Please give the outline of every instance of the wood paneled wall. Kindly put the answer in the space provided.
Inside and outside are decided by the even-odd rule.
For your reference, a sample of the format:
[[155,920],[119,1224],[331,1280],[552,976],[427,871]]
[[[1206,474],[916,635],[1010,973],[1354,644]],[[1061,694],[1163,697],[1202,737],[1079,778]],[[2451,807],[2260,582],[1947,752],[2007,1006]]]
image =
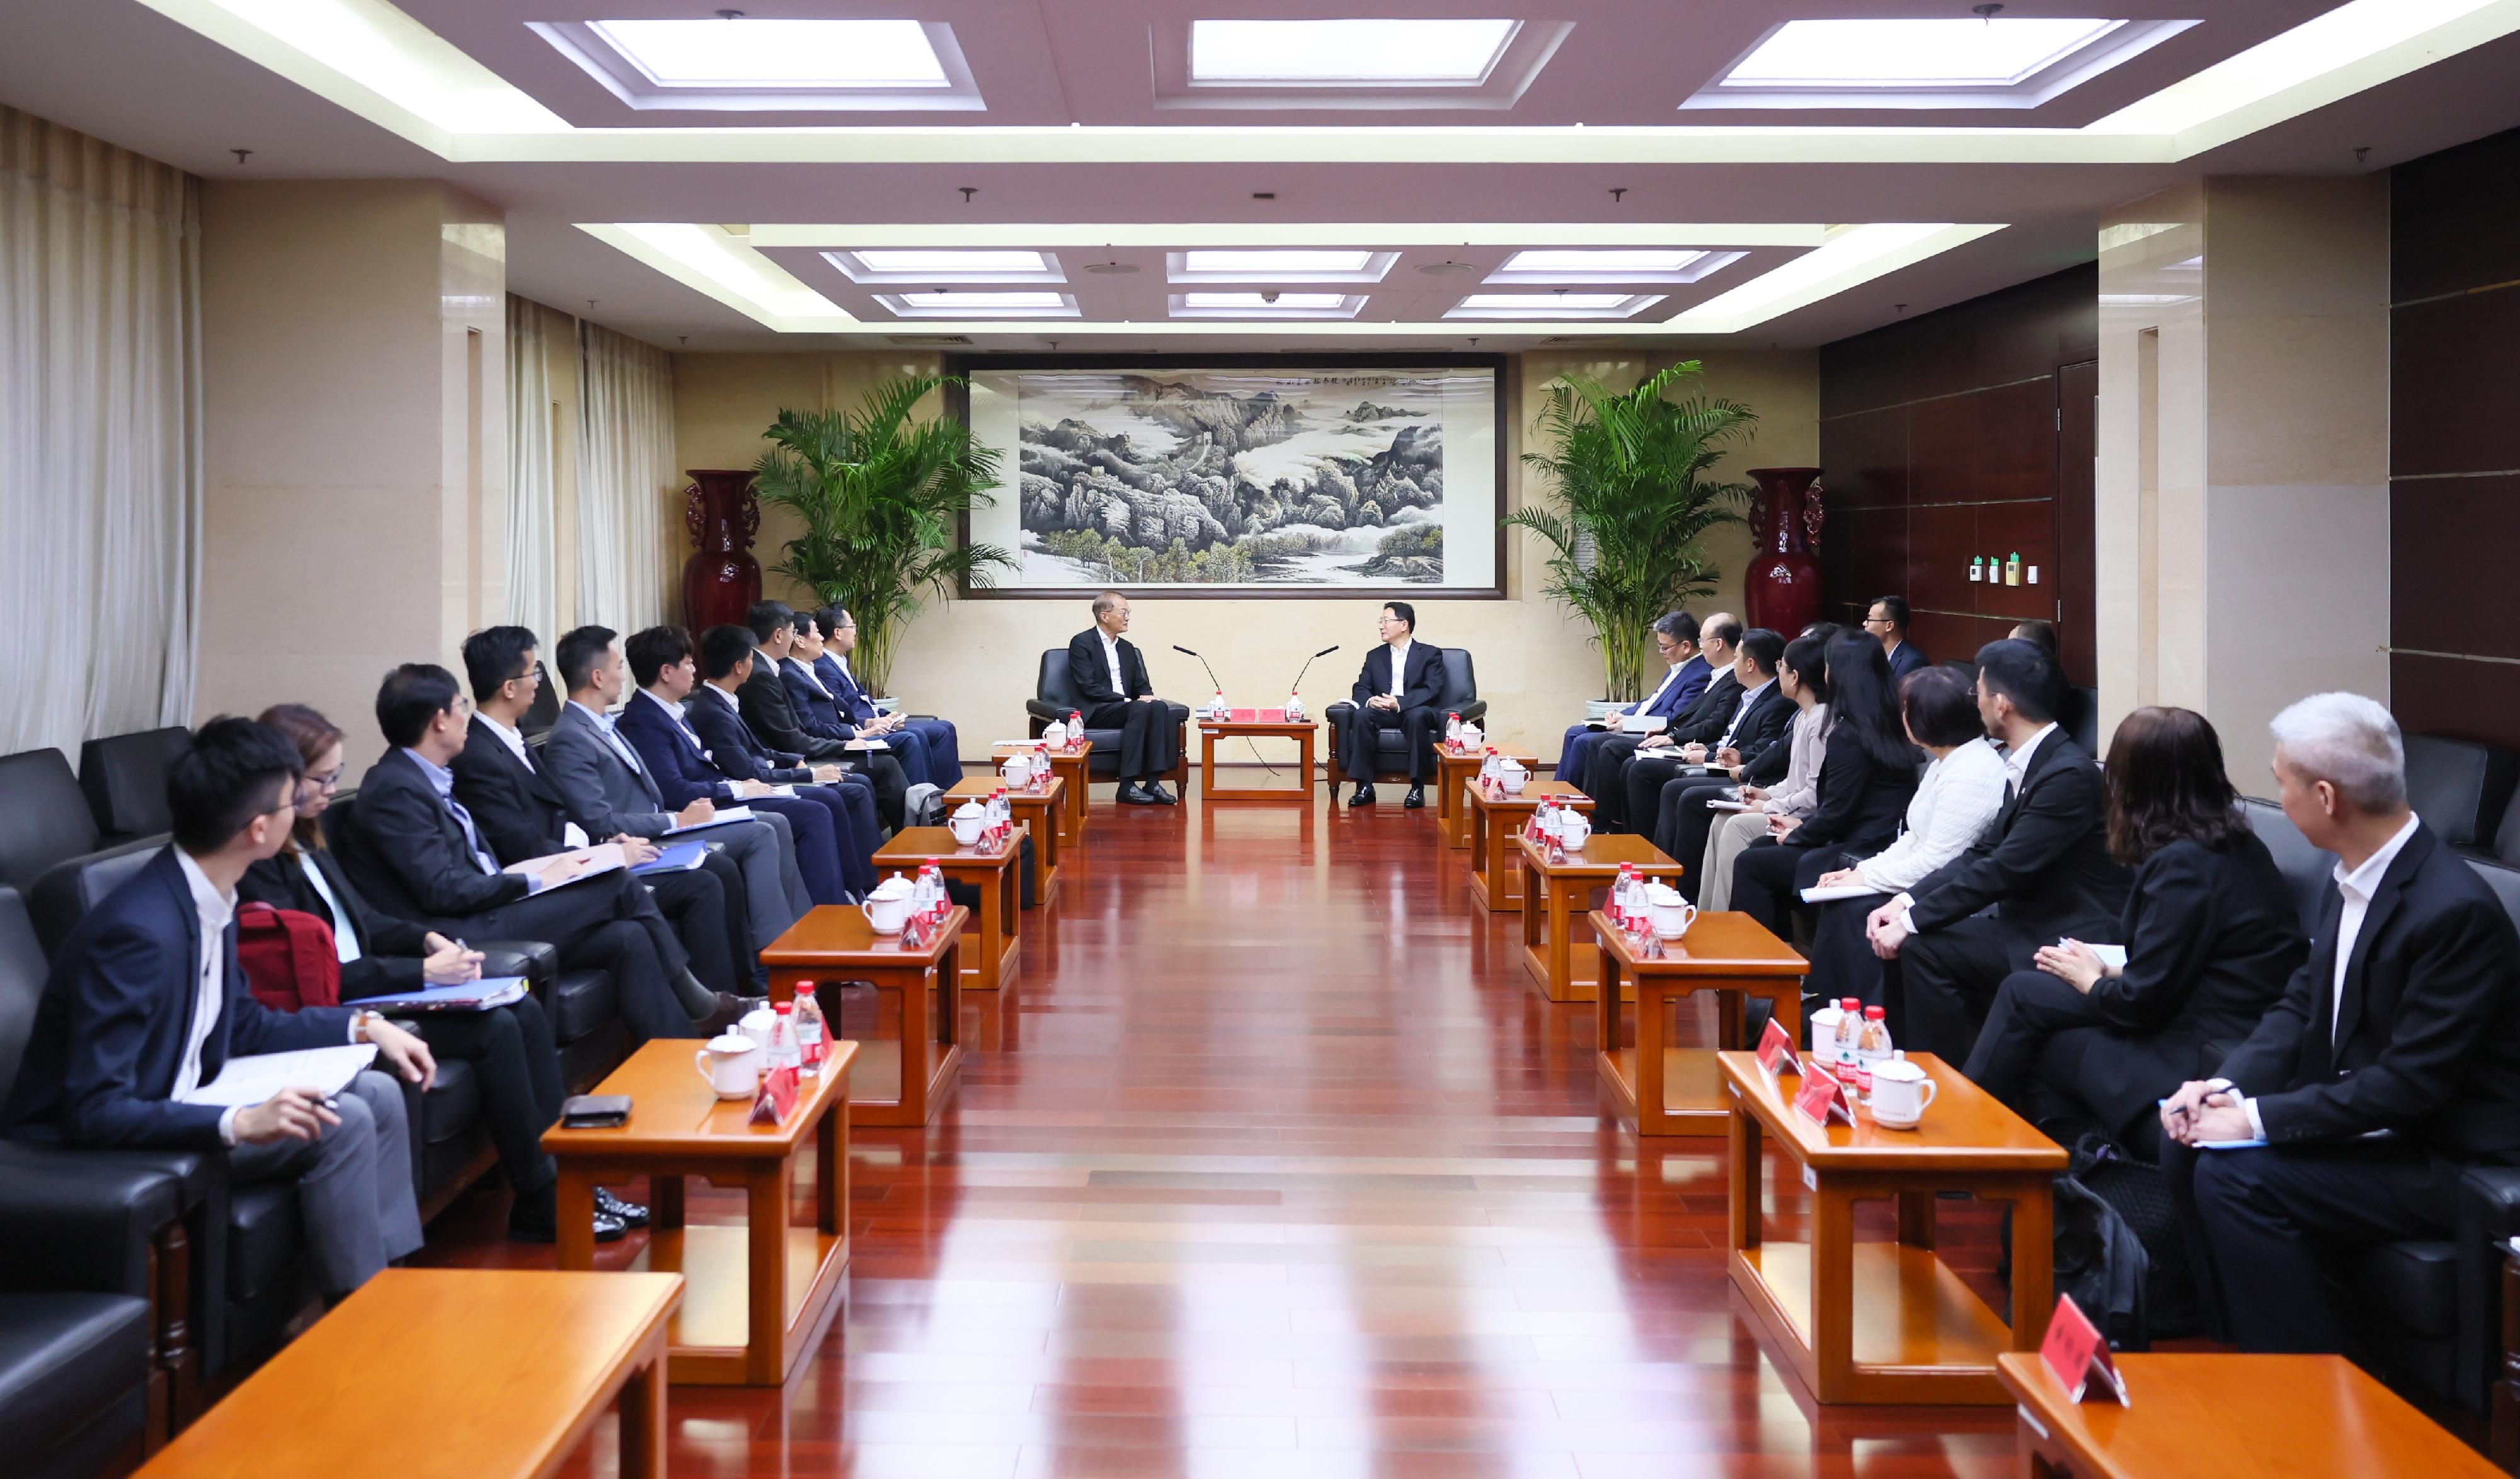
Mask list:
[[2391,702],[2405,730],[2520,747],[2520,130],[2512,130],[2400,165],[2392,173],[2391,403]]
[[[1964,658],[2025,617],[2056,621],[2071,682],[2093,683],[2092,628],[2093,395],[2096,387],[2096,266],[2086,264],[1822,347],[1821,354],[1821,453],[1828,519],[1822,550],[1832,612],[1851,622],[1879,594],[1905,593],[1915,612],[1912,637],[1934,659]],[[2039,584],[2016,587],[1968,581],[1972,556],[2009,557],[2039,567]]]

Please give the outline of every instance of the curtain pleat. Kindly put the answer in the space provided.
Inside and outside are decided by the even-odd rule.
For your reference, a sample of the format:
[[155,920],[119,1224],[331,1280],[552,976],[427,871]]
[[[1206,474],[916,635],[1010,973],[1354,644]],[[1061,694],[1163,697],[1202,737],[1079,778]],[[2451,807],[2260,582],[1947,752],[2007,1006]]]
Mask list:
[[665,351],[583,321],[579,326],[581,356],[577,497],[578,622],[597,622],[626,633],[667,620],[671,551],[666,538],[668,502],[675,494],[672,359]]
[[202,503],[198,182],[182,172],[21,112],[0,107],[0,754],[52,745],[74,755],[81,740],[189,721],[193,703]]
[[557,488],[552,423],[552,400],[543,309],[512,293],[506,299],[508,404],[511,506],[509,524],[509,621],[531,628],[548,649],[560,636],[557,533]]

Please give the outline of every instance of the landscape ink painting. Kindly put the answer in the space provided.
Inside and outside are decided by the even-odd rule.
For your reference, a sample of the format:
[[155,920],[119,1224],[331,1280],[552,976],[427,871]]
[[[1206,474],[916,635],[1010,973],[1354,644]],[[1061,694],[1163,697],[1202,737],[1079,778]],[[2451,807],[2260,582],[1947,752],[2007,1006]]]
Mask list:
[[1016,551],[1021,566],[996,582],[1010,592],[1064,593],[1106,587],[1241,588],[1236,594],[1358,589],[1493,590],[1497,583],[1496,371],[1485,366],[1386,370],[975,370],[970,377],[970,418],[976,439],[998,451],[1002,484],[971,519],[971,538]]

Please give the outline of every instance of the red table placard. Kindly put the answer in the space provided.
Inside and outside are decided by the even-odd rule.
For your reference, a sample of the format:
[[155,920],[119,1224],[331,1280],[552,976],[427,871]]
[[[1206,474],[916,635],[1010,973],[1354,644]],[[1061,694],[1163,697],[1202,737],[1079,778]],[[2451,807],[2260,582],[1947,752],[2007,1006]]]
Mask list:
[[1229,708],[1228,719],[1232,722],[1255,722],[1258,717],[1258,710],[1251,708]]
[[2121,1406],[2131,1405],[2123,1379],[2100,1333],[2069,1295],[2060,1294],[2042,1348],[2042,1359],[2076,1403],[2085,1400],[2091,1376],[2096,1372]]
[[794,1068],[782,1067],[765,1074],[748,1118],[748,1124],[781,1124],[794,1107],[798,1092],[798,1073]]
[[1851,1125],[1854,1121],[1843,1084],[1815,1059],[1804,1067],[1801,1080],[1801,1088],[1794,1100],[1795,1107],[1815,1122],[1824,1125],[1838,1118]]
[[1256,711],[1257,722],[1275,724],[1288,722],[1286,709],[1282,708],[1261,708]]
[[1791,1038],[1773,1015],[1768,1021],[1756,1050],[1758,1063],[1773,1080],[1787,1072],[1800,1073],[1800,1063]]

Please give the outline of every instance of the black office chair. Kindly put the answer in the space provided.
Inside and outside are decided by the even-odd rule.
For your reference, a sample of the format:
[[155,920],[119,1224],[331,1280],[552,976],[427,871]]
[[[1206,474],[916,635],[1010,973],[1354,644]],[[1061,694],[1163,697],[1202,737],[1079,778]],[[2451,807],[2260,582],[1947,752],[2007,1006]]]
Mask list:
[[101,842],[97,823],[66,757],[59,749],[43,748],[0,758],[0,795],[8,799],[0,808],[0,885],[26,891],[46,870],[67,859],[95,851]]
[[2408,803],[2440,839],[2469,856],[2490,856],[2494,852],[2498,829],[2520,782],[2520,753],[2468,740],[2410,735],[2404,737]]
[[538,658],[534,667],[540,679],[535,695],[527,711],[518,720],[518,731],[529,742],[537,740],[549,731],[557,721],[565,695],[560,691],[544,663]]
[[80,752],[78,780],[105,844],[162,834],[172,828],[165,792],[168,768],[191,744],[191,732],[177,725],[85,741]]
[[[1086,703],[1075,688],[1069,671],[1067,650],[1063,647],[1043,651],[1034,699],[1025,700],[1029,736],[1039,738],[1051,721],[1063,721],[1071,711],[1083,711]],[[1120,729],[1087,729],[1087,737],[1094,746],[1087,759],[1089,780],[1116,782],[1122,739]],[[1187,731],[1191,709],[1185,704],[1162,699],[1174,719],[1179,733],[1176,767],[1156,780],[1171,780],[1178,793],[1186,786],[1189,772]]]
[[[1464,722],[1483,722],[1488,712],[1487,702],[1477,696],[1473,660],[1467,649],[1440,649],[1446,681],[1434,707],[1439,716],[1457,712]],[[1410,771],[1405,735],[1397,727],[1377,731],[1373,772],[1377,782],[1405,779]],[[1328,781],[1333,787],[1346,779],[1342,758],[1342,745],[1349,721],[1357,709],[1353,701],[1342,699],[1328,704],[1324,715],[1329,726]]]

